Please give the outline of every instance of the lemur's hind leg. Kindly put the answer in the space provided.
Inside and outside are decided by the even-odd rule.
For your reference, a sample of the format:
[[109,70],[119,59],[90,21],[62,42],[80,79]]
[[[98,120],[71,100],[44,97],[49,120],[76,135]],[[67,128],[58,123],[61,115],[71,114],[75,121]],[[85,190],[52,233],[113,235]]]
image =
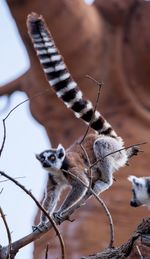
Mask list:
[[100,136],[95,142],[93,148],[97,160],[101,159],[100,160],[97,164],[98,167],[101,173],[101,177],[95,184],[93,190],[98,194],[104,191],[110,187],[112,185],[113,181],[113,173],[118,169],[126,164],[127,160],[127,155],[126,150],[118,151],[120,152],[112,153],[123,148],[123,144],[121,140],[118,138],[114,138],[107,136]]

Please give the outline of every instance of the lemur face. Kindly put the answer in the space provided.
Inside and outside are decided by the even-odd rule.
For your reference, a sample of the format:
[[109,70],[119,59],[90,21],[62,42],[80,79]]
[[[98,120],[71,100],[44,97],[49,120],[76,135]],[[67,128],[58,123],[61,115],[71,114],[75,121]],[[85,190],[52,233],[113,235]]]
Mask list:
[[142,205],[146,205],[146,206],[150,207],[150,177],[138,177],[140,178],[133,176],[129,176],[128,179],[132,184],[132,198],[130,204],[133,207],[138,207]]
[[65,150],[64,148],[60,143],[56,149],[52,149],[46,150],[41,153],[38,155],[36,155],[36,157],[41,163],[44,169],[49,170],[47,171],[52,171],[53,169],[55,170],[59,170],[61,168],[63,161],[65,157]]

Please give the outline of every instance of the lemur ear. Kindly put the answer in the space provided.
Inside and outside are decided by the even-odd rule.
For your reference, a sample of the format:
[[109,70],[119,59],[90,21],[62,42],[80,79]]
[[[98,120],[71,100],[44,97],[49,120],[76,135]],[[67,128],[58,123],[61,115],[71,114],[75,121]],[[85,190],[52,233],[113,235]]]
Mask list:
[[59,159],[63,159],[61,158],[65,157],[65,149],[64,148],[60,143],[57,148],[57,155]]
[[132,175],[127,178],[131,183],[136,183],[137,177]]
[[35,154],[37,160],[40,160],[40,155],[39,154]]

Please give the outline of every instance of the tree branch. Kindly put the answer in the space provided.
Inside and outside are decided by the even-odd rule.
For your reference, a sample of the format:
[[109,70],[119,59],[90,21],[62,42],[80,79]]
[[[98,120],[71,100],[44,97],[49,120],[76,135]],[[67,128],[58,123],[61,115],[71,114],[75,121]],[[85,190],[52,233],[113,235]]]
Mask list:
[[119,247],[117,248],[107,249],[99,253],[89,256],[82,257],[81,259],[111,259],[113,258],[118,259],[123,259],[127,258],[130,254],[137,239],[140,237],[142,241],[142,236],[145,235],[150,235],[150,217],[143,219],[143,221],[138,225],[136,230],[135,232],[128,241]]
[[28,101],[38,97],[46,93],[48,93],[46,92],[50,89],[47,89],[35,95],[30,98],[28,98],[21,102],[11,109],[4,119],[2,120],[3,122],[3,130],[4,134],[3,135],[3,139],[2,144],[0,150],[0,157],[1,157],[4,147],[6,139],[7,134],[6,133],[6,123],[5,123],[6,121],[13,112],[20,106],[26,102],[28,102]]
[[140,250],[139,246],[137,245],[136,244],[136,248],[140,257],[140,259],[144,259]]
[[10,259],[11,257],[11,247],[12,249],[11,242],[12,244],[11,234],[6,220],[5,216],[1,207],[0,208],[0,213],[4,223],[6,230],[8,238],[8,244],[9,242],[8,249],[8,254],[7,259]]
[[[74,174],[67,170],[68,171],[64,170],[63,170],[64,172],[69,174],[75,179],[81,183],[88,189],[89,193],[89,195],[84,199],[83,197],[82,203],[88,199],[91,194],[93,194],[93,195],[96,199],[102,206],[108,218],[109,223],[110,227],[110,241],[108,247],[112,248],[113,247],[114,239],[114,227],[112,218],[110,213],[106,205],[102,199],[96,194],[92,188],[88,186],[78,177],[74,175]],[[82,205],[80,204],[77,206],[79,207]]]
[[104,84],[103,82],[99,82],[92,77],[88,75],[86,75],[87,78],[93,81],[97,84],[98,88],[97,98],[96,101],[95,106],[94,108],[92,117],[90,122],[89,123],[84,135],[83,135],[82,139],[81,139],[79,144],[81,145],[84,141],[86,137],[91,126],[91,125],[95,112],[96,111],[100,96],[101,89]]
[[[51,227],[53,227],[59,239],[61,246],[62,257],[60,258],[64,259],[65,257],[65,248],[63,240],[61,235],[57,227],[55,222],[51,217],[32,194],[31,191],[29,191],[21,184],[13,178],[9,176],[5,173],[1,171],[0,170],[0,175],[1,175],[7,178],[17,185],[18,186],[27,194],[32,198],[41,211],[45,214],[49,221],[51,225]],[[43,230],[40,234],[39,232],[41,231],[37,230],[35,232],[11,244],[11,252],[13,252],[13,254],[16,254],[20,248],[21,248],[35,240],[43,235],[43,233],[47,232],[49,230]],[[6,247],[1,248],[0,253],[0,258],[3,259],[7,258],[6,255],[8,255],[8,246]]]

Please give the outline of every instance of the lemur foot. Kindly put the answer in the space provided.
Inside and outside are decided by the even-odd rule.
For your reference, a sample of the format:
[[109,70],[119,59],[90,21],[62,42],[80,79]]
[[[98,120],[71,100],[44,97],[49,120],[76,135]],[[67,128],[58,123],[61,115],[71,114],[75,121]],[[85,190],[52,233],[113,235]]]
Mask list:
[[40,223],[40,224],[33,226],[32,227],[32,231],[34,232],[38,230],[39,232],[43,232],[43,231],[48,229],[47,224],[45,223]]
[[63,222],[61,221],[67,220],[71,222],[75,221],[73,220],[75,219],[72,220],[68,217],[70,216],[64,216],[60,214],[62,213],[56,212],[53,213],[54,220],[55,220],[59,223],[57,224],[61,224]]
[[61,224],[62,220],[63,222],[64,217],[58,212],[54,212],[53,215],[54,220],[55,220],[59,223],[57,224]]
[[135,156],[140,152],[140,148],[138,146],[134,146],[130,148],[127,150],[128,159],[129,158],[135,155]]

